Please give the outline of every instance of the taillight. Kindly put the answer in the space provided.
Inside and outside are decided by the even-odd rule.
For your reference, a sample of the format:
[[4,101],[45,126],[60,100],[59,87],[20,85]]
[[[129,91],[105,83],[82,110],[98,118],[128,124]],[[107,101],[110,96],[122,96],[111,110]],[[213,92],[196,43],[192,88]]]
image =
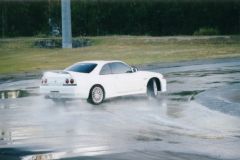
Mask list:
[[71,79],[70,82],[72,85],[74,83],[74,79]]
[[69,83],[69,79],[66,79],[65,82],[67,85]]
[[42,84],[47,84],[47,79],[45,78],[44,77],[41,81]]

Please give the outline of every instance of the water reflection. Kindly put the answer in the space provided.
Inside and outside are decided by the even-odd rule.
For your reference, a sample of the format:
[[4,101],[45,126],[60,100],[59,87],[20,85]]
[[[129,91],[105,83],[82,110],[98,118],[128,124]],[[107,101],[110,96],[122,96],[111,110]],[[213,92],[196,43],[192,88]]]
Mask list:
[[81,156],[82,157],[86,156],[89,157],[93,156],[102,155],[106,154],[111,153],[111,152],[108,146],[100,146],[88,147],[78,146],[74,146],[74,148],[63,151],[47,153],[31,155],[24,156],[20,159],[23,160],[45,160],[60,159],[73,157],[77,157]]
[[0,91],[0,99],[14,99],[28,96],[30,94],[25,90],[6,90],[4,91]]

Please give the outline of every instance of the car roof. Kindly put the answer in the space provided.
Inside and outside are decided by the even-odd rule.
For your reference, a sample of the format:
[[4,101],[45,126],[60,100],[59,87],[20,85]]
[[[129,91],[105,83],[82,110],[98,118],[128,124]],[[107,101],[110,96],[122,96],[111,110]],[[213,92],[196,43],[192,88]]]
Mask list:
[[81,61],[74,64],[73,65],[77,64],[86,63],[93,63],[97,64],[97,67],[90,73],[93,74],[99,74],[99,73],[102,68],[102,66],[103,66],[108,63],[111,63],[118,62],[126,64],[127,63],[122,62],[124,61],[116,60],[92,60],[88,61]]
[[77,63],[95,63],[101,65],[99,64],[103,65],[107,63],[116,62],[123,62],[119,60],[92,60],[90,61],[82,61]]

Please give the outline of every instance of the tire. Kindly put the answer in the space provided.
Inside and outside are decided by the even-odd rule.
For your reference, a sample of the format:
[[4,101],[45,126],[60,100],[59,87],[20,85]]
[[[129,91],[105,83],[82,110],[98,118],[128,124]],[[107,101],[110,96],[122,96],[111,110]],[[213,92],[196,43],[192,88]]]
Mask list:
[[147,88],[147,96],[151,98],[156,98],[158,94],[158,92],[157,83],[155,79],[151,79],[148,83]]
[[88,102],[95,105],[98,105],[102,103],[105,97],[105,93],[103,87],[99,85],[96,85],[92,87],[89,94]]

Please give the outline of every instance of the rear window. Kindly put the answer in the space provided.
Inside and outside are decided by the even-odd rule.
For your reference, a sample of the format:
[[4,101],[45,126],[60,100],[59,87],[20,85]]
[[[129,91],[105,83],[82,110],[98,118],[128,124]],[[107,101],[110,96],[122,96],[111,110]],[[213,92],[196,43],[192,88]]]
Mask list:
[[94,63],[77,63],[79,64],[75,64],[65,69],[65,71],[71,71],[83,73],[89,73],[93,71],[93,69],[98,65]]

